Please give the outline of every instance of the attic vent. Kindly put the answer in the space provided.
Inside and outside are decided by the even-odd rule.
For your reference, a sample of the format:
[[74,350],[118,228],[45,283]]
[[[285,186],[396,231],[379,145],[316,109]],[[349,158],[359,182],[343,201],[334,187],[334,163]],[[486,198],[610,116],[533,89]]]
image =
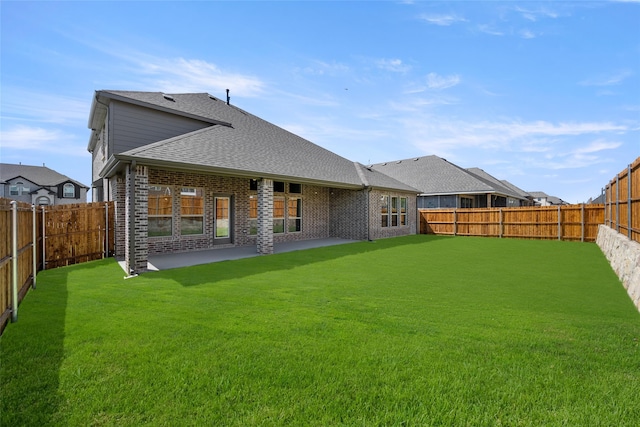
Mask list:
[[402,161],[397,161],[396,164],[398,164],[402,163]]
[[164,99],[174,102],[175,102],[175,100],[172,95],[167,94],[163,94]]
[[388,164],[386,162],[382,164],[382,166],[386,166]]
[[415,158],[414,161],[418,161],[419,159],[420,158]]
[[211,100],[218,101],[218,99],[213,96],[209,94],[208,96]]

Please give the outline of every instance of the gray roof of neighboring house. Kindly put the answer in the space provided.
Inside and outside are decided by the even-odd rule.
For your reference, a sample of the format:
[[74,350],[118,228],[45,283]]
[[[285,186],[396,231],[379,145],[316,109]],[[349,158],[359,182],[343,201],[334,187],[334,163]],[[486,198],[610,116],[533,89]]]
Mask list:
[[172,94],[170,101],[160,92],[140,92],[100,91],[100,96],[136,103],[148,107],[210,121],[212,126],[140,147],[115,155],[118,160],[130,161],[134,160],[157,166],[176,167],[216,173],[276,179],[295,179],[302,182],[317,183],[354,188],[369,185],[374,187],[418,193],[415,188],[374,171],[369,171],[346,159],[309,141],[227,103],[205,93],[197,94]]
[[544,192],[538,191],[533,191],[528,193],[534,198],[546,198],[549,203],[553,205],[561,205],[566,204],[568,203],[559,198],[554,196],[550,196]]
[[5,182],[14,178],[21,177],[39,186],[53,186],[70,181],[82,187],[87,188],[87,186],[81,183],[55,171],[45,166],[37,166],[14,164],[0,163],[0,181]]
[[495,192],[494,188],[471,174],[467,171],[435,155],[427,156],[374,164],[372,168],[420,190],[422,194],[428,195],[443,194],[458,194],[491,193]]
[[513,190],[523,198],[528,198],[532,196],[527,192],[516,186],[510,182],[506,180],[501,180],[500,182],[504,184],[507,187]]
[[467,171],[475,176],[482,181],[486,183],[490,186],[494,188],[495,192],[505,196],[511,197],[515,198],[526,199],[527,196],[522,194],[522,190],[518,191],[511,188],[511,185],[508,185],[489,174],[480,168],[475,167],[473,168],[466,168]]

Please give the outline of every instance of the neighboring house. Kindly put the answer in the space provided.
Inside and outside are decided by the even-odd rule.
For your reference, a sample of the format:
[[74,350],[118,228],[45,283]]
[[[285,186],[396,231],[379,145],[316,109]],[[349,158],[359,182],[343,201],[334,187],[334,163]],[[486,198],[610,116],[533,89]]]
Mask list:
[[533,199],[536,205],[541,206],[565,205],[568,203],[559,198],[552,196],[550,196],[543,192],[539,191],[533,191],[528,193],[533,197]]
[[86,203],[88,187],[78,182],[45,166],[32,166],[28,165],[0,163],[0,196],[10,199],[40,206],[79,203]]
[[93,159],[93,192],[95,201],[114,200],[116,208],[116,257],[123,257],[130,273],[146,271],[149,254],[165,253],[222,247],[256,245],[258,253],[271,254],[275,242],[334,237],[358,240],[375,239],[416,233],[416,199],[417,189],[361,164],[352,162],[206,93],[178,94],[170,95],[156,92],[96,91],[90,112],[89,127],[92,131],[88,147]]
[[527,194],[513,185],[505,181],[500,181],[478,168],[464,169],[436,155],[426,156],[382,163],[371,165],[372,169],[390,176],[420,190],[417,202],[417,209],[446,208],[466,208],[489,207],[524,206],[532,204]]

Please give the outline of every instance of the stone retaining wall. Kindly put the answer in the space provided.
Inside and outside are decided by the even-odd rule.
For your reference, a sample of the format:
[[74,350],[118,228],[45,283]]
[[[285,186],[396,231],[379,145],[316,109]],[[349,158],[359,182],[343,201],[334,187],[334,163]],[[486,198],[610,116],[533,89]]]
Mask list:
[[600,225],[596,242],[608,260],[612,268],[619,278],[627,291],[635,306],[640,310],[640,243],[634,241],[605,225]]

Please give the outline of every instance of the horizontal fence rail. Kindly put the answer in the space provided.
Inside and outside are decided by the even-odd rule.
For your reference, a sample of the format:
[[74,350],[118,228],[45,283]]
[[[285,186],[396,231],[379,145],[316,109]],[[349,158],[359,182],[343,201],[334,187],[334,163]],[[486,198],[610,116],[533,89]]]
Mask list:
[[598,226],[604,223],[604,205],[583,205],[574,205],[531,207],[495,208],[445,209],[419,209],[420,234],[433,234],[506,238],[570,240],[588,242],[594,242],[597,236]]
[[14,202],[8,199],[0,198],[0,335],[9,320],[16,321],[19,304],[31,287],[35,287],[37,272],[41,270],[79,263],[111,256],[115,244],[114,221],[115,215],[113,202],[76,204],[37,207],[26,203]]
[[613,178],[604,189],[605,197],[605,224],[619,233],[625,235],[630,239],[640,242],[640,156],[635,161]]

